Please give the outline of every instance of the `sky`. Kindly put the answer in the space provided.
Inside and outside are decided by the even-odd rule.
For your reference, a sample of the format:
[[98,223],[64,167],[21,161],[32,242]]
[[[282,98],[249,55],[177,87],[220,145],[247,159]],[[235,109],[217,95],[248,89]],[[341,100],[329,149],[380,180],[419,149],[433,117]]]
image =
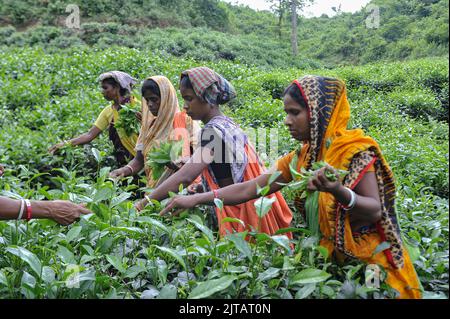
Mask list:
[[[369,0],[315,0],[313,5],[308,7],[304,9],[304,15],[308,17],[319,16],[325,13],[331,17],[335,12],[331,9],[333,6],[338,7],[341,3],[341,10],[345,12],[355,12],[359,10],[368,3],[371,1]],[[252,8],[256,10],[266,10],[270,9],[270,5],[268,4],[266,0],[224,0],[224,1],[235,4],[242,4],[247,5]]]

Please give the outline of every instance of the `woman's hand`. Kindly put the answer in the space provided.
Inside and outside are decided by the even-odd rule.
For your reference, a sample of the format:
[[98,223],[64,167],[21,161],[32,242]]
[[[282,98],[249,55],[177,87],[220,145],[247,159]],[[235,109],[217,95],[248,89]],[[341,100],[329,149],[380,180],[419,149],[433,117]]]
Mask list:
[[117,169],[111,172],[110,171],[109,177],[113,178],[113,179],[117,178],[121,178],[127,176],[126,174],[126,170],[130,171],[129,170],[127,167],[123,168],[124,167]]
[[65,146],[66,144],[67,143],[63,141],[63,142],[58,143],[54,145],[48,149],[48,152],[53,155],[57,150]]
[[[336,193],[341,185],[341,182],[339,181],[339,177],[334,168],[330,166],[327,166],[320,169],[314,176],[314,177],[309,180],[307,187],[308,190],[313,191],[328,192],[334,194]],[[333,181],[327,178],[327,174],[336,176],[336,180]]]
[[203,193],[203,185],[200,183],[193,183],[187,187],[187,191],[189,195],[190,194]]
[[76,220],[80,218],[81,215],[91,214],[92,212],[82,205],[75,204],[69,201],[57,200],[56,201],[42,202],[39,204],[47,206],[46,208],[49,213],[48,219],[49,218],[62,225],[68,225],[72,223]]
[[136,202],[134,206],[137,211],[139,212],[143,210],[148,203],[148,202],[145,198],[143,199],[142,199]]
[[172,210],[178,208],[174,213],[173,213],[169,215],[175,216],[179,214],[183,211],[187,209],[195,207],[197,204],[196,198],[195,194],[190,196],[176,196],[170,200],[166,207],[160,212],[160,215],[163,216],[167,214]]

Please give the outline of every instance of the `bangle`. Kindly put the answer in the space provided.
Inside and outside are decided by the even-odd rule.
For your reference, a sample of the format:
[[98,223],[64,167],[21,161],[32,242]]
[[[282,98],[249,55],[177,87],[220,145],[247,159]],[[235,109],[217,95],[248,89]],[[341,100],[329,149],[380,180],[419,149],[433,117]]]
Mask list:
[[24,212],[25,204],[25,200],[23,199],[21,199],[21,203],[18,218],[17,216],[17,220],[21,220]]
[[350,193],[351,197],[350,202],[349,201],[348,205],[342,205],[343,209],[347,211],[353,209],[356,203],[356,195],[354,191],[347,187],[343,187]]
[[218,190],[214,189],[212,191],[214,195],[214,199],[217,199],[215,198],[219,199],[218,192]]
[[133,175],[134,173],[134,169],[129,165],[124,166],[128,168],[131,170],[131,174]]
[[27,215],[26,217],[27,221],[31,221],[30,220],[32,216],[32,209],[30,201],[27,199],[25,200],[26,206]]

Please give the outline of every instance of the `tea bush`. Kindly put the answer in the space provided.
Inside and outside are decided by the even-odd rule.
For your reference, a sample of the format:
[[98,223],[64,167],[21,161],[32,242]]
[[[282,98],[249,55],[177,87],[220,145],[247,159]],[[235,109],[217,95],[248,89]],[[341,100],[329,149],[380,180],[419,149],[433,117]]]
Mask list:
[[[413,261],[428,298],[448,297],[448,119],[443,116],[448,110],[448,59],[425,59],[409,62],[323,69],[267,69],[225,60],[204,62],[187,58],[176,58],[163,52],[150,52],[127,48],[101,49],[82,47],[62,50],[55,48],[0,48],[0,163],[7,164],[5,177],[0,180],[0,187],[6,196],[18,195],[35,199],[70,199],[76,202],[86,202],[95,213],[68,227],[60,227],[49,221],[37,220],[27,223],[13,221],[0,223],[0,294],[5,298],[185,298],[189,297],[256,298],[377,298],[394,295],[385,284],[375,292],[364,287],[364,266],[356,262],[343,268],[332,263],[324,251],[304,229],[304,221],[296,214],[293,225],[296,236],[291,247],[282,233],[272,237],[254,233],[255,243],[248,243],[238,233],[219,240],[215,231],[210,229],[205,209],[201,208],[172,220],[162,219],[151,208],[137,216],[130,200],[136,192],[136,186],[126,183],[117,184],[106,178],[108,171],[116,167],[105,134],[86,147],[66,148],[58,155],[50,155],[46,150],[54,143],[87,131],[107,102],[101,96],[96,79],[100,73],[115,69],[125,71],[140,80],[155,74],[165,74],[176,86],[181,71],[194,66],[207,65],[224,75],[235,87],[239,97],[223,110],[245,129],[261,151],[268,144],[257,129],[277,130],[279,148],[268,157],[263,157],[267,164],[296,147],[283,124],[284,116],[281,98],[282,91],[292,80],[306,74],[318,74],[343,78],[347,83],[352,115],[350,127],[361,127],[378,141],[395,174],[398,193],[397,205],[400,223],[411,249]],[[286,188],[283,192],[292,207],[292,194]],[[79,286],[69,285],[76,277]],[[94,157],[93,148],[100,150]]]

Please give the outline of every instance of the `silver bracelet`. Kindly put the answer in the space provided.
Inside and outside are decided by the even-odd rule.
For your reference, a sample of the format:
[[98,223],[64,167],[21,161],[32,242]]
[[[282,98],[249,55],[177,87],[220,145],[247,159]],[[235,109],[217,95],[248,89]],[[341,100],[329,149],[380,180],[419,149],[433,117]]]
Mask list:
[[17,220],[21,220],[24,212],[25,204],[25,200],[23,199],[21,199],[21,204],[19,214]]
[[342,205],[342,206],[345,211],[349,211],[349,210],[353,209],[356,203],[356,195],[354,191],[347,187],[343,187],[350,193],[351,197],[350,201],[347,206]]

